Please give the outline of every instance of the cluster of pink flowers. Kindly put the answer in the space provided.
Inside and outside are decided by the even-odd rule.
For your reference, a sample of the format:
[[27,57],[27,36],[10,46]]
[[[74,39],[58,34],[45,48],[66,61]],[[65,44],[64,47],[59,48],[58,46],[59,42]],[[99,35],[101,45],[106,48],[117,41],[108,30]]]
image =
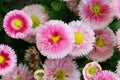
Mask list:
[[2,44],[0,46],[0,75],[2,76],[2,80],[34,80],[34,78],[37,80],[80,80],[81,74],[77,67],[76,63],[74,61],[75,58],[80,56],[84,56],[89,60],[96,61],[86,64],[86,65],[83,70],[82,73],[85,80],[120,80],[120,74],[119,72],[120,68],[120,64],[118,64],[116,71],[116,73],[112,72],[108,70],[102,70],[102,69],[98,62],[103,62],[111,58],[114,52],[114,47],[116,46],[116,42],[119,49],[120,51],[120,28],[117,32],[117,38],[113,31],[109,28],[109,23],[111,23],[112,22],[114,17],[116,17],[120,20],[120,0],[111,0],[113,1],[107,0],[65,0],[68,6],[73,12],[80,17],[80,20],[72,21],[70,23],[66,23],[61,20],[50,20],[48,15],[45,11],[43,6],[39,5],[30,5],[25,7],[21,10],[14,10],[7,13],[5,17],[3,22],[3,26],[4,30],[9,37],[16,39],[22,39],[30,43],[32,43],[36,44],[36,46],[39,52],[40,53],[44,56],[48,58],[42,66],[43,70],[38,71],[33,74],[33,71],[30,71],[26,65],[20,64],[17,67],[17,57],[14,50],[10,47],[6,45]]

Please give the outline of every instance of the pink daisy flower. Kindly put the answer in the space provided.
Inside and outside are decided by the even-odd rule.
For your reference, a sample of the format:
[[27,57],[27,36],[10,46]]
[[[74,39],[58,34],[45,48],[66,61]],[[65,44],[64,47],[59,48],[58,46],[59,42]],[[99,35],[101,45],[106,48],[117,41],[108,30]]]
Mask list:
[[45,62],[44,67],[45,74],[44,78],[46,78],[43,80],[80,80],[80,74],[78,70],[75,68],[77,67],[71,59],[72,58],[68,58],[67,56],[67,58],[59,59],[54,59],[50,60],[50,59]]
[[120,0],[112,0],[111,5],[111,6],[113,10],[113,14],[119,19],[120,19]]
[[44,7],[41,5],[36,4],[32,4],[32,5],[27,6],[22,9],[24,12],[28,14],[31,19],[33,23],[31,32],[29,34],[24,40],[30,42],[35,42],[35,38],[38,28],[42,25],[49,20],[49,16],[48,15],[45,11]]
[[33,75],[32,71],[29,71],[27,66],[22,64],[19,64],[18,67],[16,66],[13,71],[3,76],[2,75],[2,80],[33,80],[34,78],[33,79]]
[[120,51],[120,29],[118,29],[118,31],[116,33],[117,37],[116,35],[117,41],[117,46]]
[[94,76],[93,80],[120,80],[120,79],[116,74],[112,72],[107,70],[102,70],[104,71],[97,72]]
[[113,18],[112,11],[109,4],[109,1],[103,0],[83,0],[82,2],[81,0],[81,4],[80,2],[78,9],[79,7],[78,11],[79,9],[79,16],[81,16],[81,18],[85,23],[89,24],[92,28],[96,30],[96,29],[99,30],[97,29],[102,29],[106,27],[107,27],[108,24],[112,22]]
[[5,31],[7,34],[8,35],[13,38],[22,39],[27,36],[31,28],[32,24],[32,22],[28,15],[24,12],[20,10],[14,10],[9,12],[8,12],[4,19],[3,28],[4,26]]
[[64,0],[62,1],[66,1],[68,8],[77,14],[78,14],[78,4],[79,4],[81,0]]
[[38,48],[42,55],[47,56],[49,58],[56,59],[60,58],[64,58],[66,55],[70,53],[70,52],[73,48],[72,46],[74,41],[73,32],[72,30],[68,25],[61,21],[57,20],[52,20],[46,23],[44,24],[46,25],[41,26],[41,27],[38,32],[37,35],[36,40],[36,44]]
[[94,31],[90,28],[89,27],[89,26],[84,23],[80,21],[72,21],[69,25],[72,29],[74,32],[74,37],[75,41],[73,45],[73,50],[71,51],[71,55],[74,56],[80,56],[88,54],[93,48],[94,43],[93,45],[94,41],[95,43]]
[[87,56],[87,58],[92,60],[95,61],[99,61],[100,62],[105,61],[110,58],[111,58],[111,55],[112,57],[114,50],[114,46],[116,45],[115,42],[116,44],[116,39],[114,34],[112,30],[110,28],[106,28],[101,30],[97,30],[95,31],[96,41],[94,47],[94,48]]
[[120,78],[120,61],[118,61],[116,72],[116,73]]
[[17,59],[15,58],[17,58],[14,50],[10,47],[6,45],[2,44],[0,46],[0,75],[5,75],[12,70],[14,70],[12,69],[16,66],[17,62]]
[[84,68],[83,69],[82,74],[83,72],[83,76],[85,80],[93,80],[94,75],[98,72],[101,71],[102,71],[102,69],[100,65],[96,62],[91,62],[87,64],[86,64]]

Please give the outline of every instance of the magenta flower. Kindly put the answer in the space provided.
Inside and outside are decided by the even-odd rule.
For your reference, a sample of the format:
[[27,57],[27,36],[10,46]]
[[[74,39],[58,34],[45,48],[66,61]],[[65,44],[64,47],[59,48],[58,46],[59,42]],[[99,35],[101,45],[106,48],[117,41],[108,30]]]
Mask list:
[[5,75],[14,69],[14,68],[17,64],[17,58],[16,60],[17,57],[14,50],[10,47],[6,45],[2,44],[0,46],[0,75]]
[[20,10],[14,10],[9,12],[8,12],[4,19],[4,21],[3,25],[4,29],[8,36],[12,37],[13,38],[22,39],[26,37],[29,33],[32,26],[32,22],[28,15],[24,12]]
[[41,26],[41,27],[38,32],[37,35],[36,40],[36,44],[38,48],[42,55],[47,56],[49,58],[55,59],[59,58],[63,58],[68,55],[73,48],[72,46],[74,41],[74,37],[72,29],[66,24],[64,22],[57,20],[52,20],[46,23],[44,24],[46,25]]
[[79,15],[83,21],[87,24],[89,24],[92,28],[96,30],[96,29],[99,30],[97,29],[102,29],[106,27],[107,27],[108,24],[112,22],[113,18],[112,11],[110,7],[110,3],[109,5],[110,2],[106,0],[83,0],[79,5],[79,10],[78,8],[79,12]]

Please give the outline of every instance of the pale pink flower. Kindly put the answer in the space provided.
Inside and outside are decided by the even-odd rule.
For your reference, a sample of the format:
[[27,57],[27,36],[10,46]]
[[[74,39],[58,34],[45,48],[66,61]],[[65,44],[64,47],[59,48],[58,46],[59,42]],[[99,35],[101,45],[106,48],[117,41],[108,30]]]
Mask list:
[[78,14],[78,4],[79,4],[81,0],[64,0],[62,1],[66,1],[68,8],[77,14]]
[[118,75],[120,79],[120,61],[118,61],[116,72],[116,75]]
[[29,71],[27,66],[22,64],[20,64],[13,69],[15,70],[13,70],[9,73],[3,76],[2,75],[2,80],[34,80],[33,75],[35,75],[31,72],[33,71]]
[[38,27],[39,29],[41,25],[42,25],[49,20],[49,16],[48,15],[45,11],[44,7],[41,5],[35,4],[31,4],[33,5],[26,6],[22,9],[24,12],[28,14],[28,15],[31,19],[33,23],[31,32],[29,34],[24,40],[30,42],[35,42],[35,37],[38,30]]
[[45,77],[44,75],[44,80],[80,80],[80,74],[78,70],[76,69],[77,67],[75,63],[69,58],[67,57],[68,58],[58,59],[51,59],[53,60],[48,59],[45,63],[44,65],[44,69],[45,73],[44,72]]
[[120,18],[120,0],[111,0],[111,8],[112,6],[114,16],[116,16],[119,20]]
[[99,61],[100,62],[105,61],[110,58],[111,58],[112,54],[113,56],[114,51],[114,47],[116,44],[116,38],[113,32],[110,28],[106,28],[101,30],[97,30],[95,31],[96,41],[94,47],[94,48],[87,56],[87,58],[92,60],[95,61]]
[[89,27],[90,26],[80,21],[71,21],[73,22],[69,23],[69,25],[72,29],[74,32],[74,37],[75,41],[73,45],[73,50],[71,51],[71,55],[74,56],[80,56],[88,54],[93,48],[95,40],[94,33],[94,31]]
[[34,76],[35,80],[44,80],[44,70],[42,69],[38,69],[40,70],[36,70],[34,73]]
[[118,31],[116,33],[117,37],[116,35],[117,41],[117,46],[120,51],[120,29],[118,29]]
[[5,75],[12,70],[13,70],[13,69],[17,64],[17,58],[16,60],[17,57],[14,50],[10,47],[6,45],[2,44],[0,46],[0,75]]
[[63,58],[68,55],[73,48],[72,46],[74,41],[74,35],[72,29],[65,23],[59,20],[52,20],[46,23],[44,24],[46,25],[41,26],[41,27],[38,32],[37,35],[36,40],[36,44],[38,48],[42,55],[47,56],[47,58],[57,59],[59,58]]
[[105,26],[106,28],[108,24],[112,22],[113,18],[112,10],[110,6],[110,2],[106,0],[85,0],[81,1],[79,5],[79,9],[78,9],[79,11],[79,15],[83,21],[87,24],[89,24],[92,28],[96,30],[105,28]]
[[83,72],[83,76],[85,80],[93,80],[94,75],[98,72],[101,71],[102,71],[102,69],[100,65],[96,62],[91,62],[87,64],[86,64],[84,68],[83,69],[82,74]]
[[116,74],[112,72],[107,70],[102,70],[104,71],[97,72],[94,76],[93,80],[120,80],[120,79]]
[[32,26],[32,22],[28,15],[24,12],[20,10],[14,10],[9,12],[8,12],[5,17],[4,20],[3,25],[4,29],[8,36],[12,37],[13,38],[22,39],[26,37],[29,33]]

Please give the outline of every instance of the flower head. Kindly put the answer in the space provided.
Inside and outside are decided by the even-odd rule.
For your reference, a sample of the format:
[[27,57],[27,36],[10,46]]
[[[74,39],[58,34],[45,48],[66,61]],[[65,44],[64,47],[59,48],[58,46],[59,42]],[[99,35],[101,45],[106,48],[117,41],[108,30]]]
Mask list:
[[119,41],[120,37],[120,29],[118,29],[118,31],[116,33],[117,37],[116,35],[117,41],[117,46],[120,51],[120,39]]
[[37,68],[40,63],[41,63],[39,55],[39,50],[38,52],[34,46],[30,47],[28,47],[30,48],[26,50],[25,58],[28,62],[29,60],[29,64],[32,69],[33,69]]
[[62,1],[66,1],[68,8],[77,14],[78,14],[78,4],[79,4],[81,0],[64,0]]
[[119,20],[120,18],[120,0],[112,0],[111,3],[111,8],[112,6],[114,16],[116,16]]
[[41,25],[42,25],[49,20],[49,16],[48,15],[45,11],[43,6],[41,5],[36,4],[32,4],[32,5],[27,6],[22,9],[24,12],[28,14],[28,15],[31,19],[33,23],[31,32],[29,34],[24,40],[30,42],[35,42],[35,37],[38,30],[38,27],[39,29]]
[[28,35],[32,26],[32,22],[28,15],[24,12],[20,10],[15,10],[8,12],[4,19],[3,28],[4,26],[5,31],[7,34],[8,35],[13,38],[22,39]]
[[101,71],[102,71],[101,66],[96,62],[91,62],[87,64],[86,64],[83,70],[83,75],[85,80],[93,80],[94,75],[98,72]]
[[115,43],[116,43],[116,39],[114,34],[112,30],[110,28],[106,28],[101,30],[97,30],[95,31],[96,41],[94,47],[94,48],[87,56],[87,58],[95,61],[99,61],[100,62],[105,61],[110,58],[111,58],[112,54],[113,55]]
[[71,55],[74,56],[80,56],[88,54],[93,48],[94,43],[93,45],[94,41],[95,42],[94,32],[89,26],[84,23],[80,21],[73,21],[68,25],[73,29],[74,33],[74,37],[75,41],[73,45],[73,50],[71,51]]
[[68,25],[61,21],[57,20],[52,20],[46,23],[44,24],[46,25],[41,26],[41,27],[38,32],[37,35],[36,40],[36,44],[38,48],[42,55],[47,56],[49,58],[55,59],[58,58],[62,58],[66,56],[68,54],[69,54],[73,47],[72,46],[72,45],[74,41],[73,32],[72,30]]
[[113,17],[111,8],[110,7],[109,2],[106,0],[83,0],[79,5],[79,10],[78,8],[79,12],[79,16],[80,15],[82,20],[88,24],[94,29],[97,30],[95,29],[99,30],[97,29],[102,29],[106,27],[107,27],[108,24],[112,22],[113,18],[111,17]]
[[118,61],[116,72],[116,73],[120,78],[120,61]]
[[44,78],[44,70],[40,69],[40,70],[35,71],[34,76],[35,79],[38,80],[44,80],[43,76]]
[[5,75],[12,70],[13,70],[13,68],[17,65],[17,61],[16,57],[17,59],[15,52],[11,47],[7,46],[8,45],[1,44],[0,47],[0,75]]
[[76,66],[73,61],[69,58],[62,58],[64,59],[59,59],[47,60],[44,65],[45,76],[45,80],[80,80],[80,74],[78,70],[77,71]]
[[107,70],[102,70],[104,71],[97,72],[94,76],[93,80],[120,80],[120,79],[116,74],[112,72]]
[[27,66],[26,68],[26,65],[20,64],[19,64],[17,68],[17,65],[14,69],[14,70],[7,74],[3,76],[2,75],[2,80],[33,80],[33,75],[32,71],[29,71]]

